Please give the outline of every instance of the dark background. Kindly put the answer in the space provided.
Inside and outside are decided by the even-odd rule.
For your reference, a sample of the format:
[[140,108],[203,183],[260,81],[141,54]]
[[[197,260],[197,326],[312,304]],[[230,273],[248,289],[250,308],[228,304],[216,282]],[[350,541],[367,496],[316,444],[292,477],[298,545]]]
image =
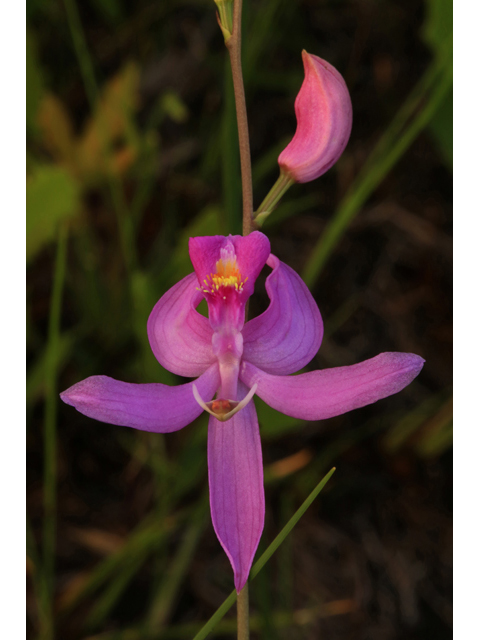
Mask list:
[[[191,269],[185,242],[189,236],[240,231],[241,191],[234,109],[225,50],[212,1],[137,1],[91,0],[81,3],[33,0],[27,3],[27,303],[28,315],[27,444],[29,532],[27,609],[29,638],[60,638],[191,638],[234,588],[231,567],[213,532],[207,506],[206,418],[165,437],[98,423],[58,402],[58,392],[89,375],[103,374],[131,382],[181,382],[157,364],[146,339],[146,319],[156,300]],[[451,3],[438,0],[330,1],[246,0],[244,10],[244,70],[257,207],[279,174],[276,159],[295,131],[294,100],[303,79],[302,48],[331,62],[345,77],[353,102],[353,132],[343,157],[326,175],[307,185],[294,185],[264,228],[278,257],[304,275],[316,250],[323,256],[322,266],[305,276],[325,320],[326,336],[309,369],[352,364],[385,351],[411,351],[427,359],[422,373],[405,391],[374,405],[321,423],[299,423],[258,405],[266,476],[266,524],[259,551],[264,550],[332,465],[338,471],[251,587],[252,637],[354,640],[441,639],[451,636],[451,433],[451,275],[452,159],[450,57]],[[56,507],[44,509],[45,466],[56,478]],[[54,579],[48,580],[48,530],[57,519]],[[261,276],[250,312],[256,315],[268,304]],[[219,638],[234,638],[233,610],[218,628]],[[330,252],[320,242],[329,223],[337,230]],[[62,286],[62,246],[65,250],[65,278]]]

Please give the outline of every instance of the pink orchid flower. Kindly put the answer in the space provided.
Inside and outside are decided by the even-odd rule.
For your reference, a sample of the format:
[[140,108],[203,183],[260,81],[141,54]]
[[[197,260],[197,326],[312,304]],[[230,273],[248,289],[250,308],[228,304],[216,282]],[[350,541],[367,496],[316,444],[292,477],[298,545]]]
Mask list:
[[304,183],[315,179],[322,175],[336,163],[346,147],[352,128],[352,104],[346,83],[340,73],[326,61],[303,50],[302,55],[305,74],[304,81],[295,101],[295,110],[297,121],[296,133],[291,141],[279,156],[278,161],[282,173],[299,183]]
[[[403,353],[383,353],[359,364],[290,376],[305,366],[319,350],[323,333],[323,324],[319,310],[307,287],[293,270],[270,253],[270,243],[265,235],[256,231],[247,236],[220,236],[191,238],[189,248],[194,271],[166,292],[153,309],[147,327],[151,347],[158,361],[167,369],[180,376],[197,377],[196,381],[173,387],[161,384],[136,384],[121,382],[105,376],[92,376],[61,393],[62,400],[88,416],[104,422],[150,431],[166,433],[179,430],[197,418],[204,409],[210,413],[208,432],[208,460],[211,514],[215,532],[233,567],[237,592],[242,589],[247,579],[264,525],[264,496],[262,456],[258,421],[252,397],[255,393],[276,410],[299,419],[318,420],[336,416],[399,392],[419,374],[424,362],[418,355]],[[254,289],[255,280],[266,263],[272,270],[265,284],[271,303],[265,312],[245,323],[245,306]],[[195,309],[204,297],[208,303],[209,319],[199,314]]]

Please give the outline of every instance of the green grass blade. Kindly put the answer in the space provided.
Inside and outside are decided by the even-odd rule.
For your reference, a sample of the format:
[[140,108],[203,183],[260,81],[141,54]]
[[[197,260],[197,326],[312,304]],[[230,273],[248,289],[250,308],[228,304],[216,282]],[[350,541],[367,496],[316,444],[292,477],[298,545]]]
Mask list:
[[253,566],[250,576],[251,579],[255,578],[263,567],[279,547],[317,497],[332,476],[336,469],[334,466],[318,484],[284,527],[267,549]]
[[[267,549],[253,566],[250,575],[250,579],[254,579],[279,547],[322,490],[335,471],[333,467],[318,484],[284,527]],[[235,589],[195,636],[193,640],[203,640],[212,630],[234,604],[237,597]]]

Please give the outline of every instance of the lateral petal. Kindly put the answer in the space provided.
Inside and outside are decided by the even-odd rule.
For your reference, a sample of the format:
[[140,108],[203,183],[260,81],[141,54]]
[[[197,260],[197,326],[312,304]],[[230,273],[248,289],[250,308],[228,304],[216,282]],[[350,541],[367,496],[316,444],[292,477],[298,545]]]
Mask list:
[[198,282],[196,275],[192,273],[184,278],[165,293],[156,304],[149,317],[147,324],[147,331],[151,348],[155,356],[162,366],[175,374],[187,377],[195,377],[201,374],[216,360],[212,350],[212,329],[208,320],[196,311],[196,307],[203,298],[203,294],[197,290]]
[[[74,385],[59,395],[65,403],[76,408],[80,413],[100,421],[116,425],[126,426],[146,431],[166,433],[179,430],[197,418],[203,411],[194,398],[192,388],[193,382],[176,386],[170,386],[158,383],[136,384],[119,381],[106,376],[92,376]],[[203,398],[212,399],[220,383],[218,365],[214,364],[194,382]]]
[[343,414],[354,409],[362,407],[394,394],[406,387],[419,373],[423,366],[424,360],[416,354],[387,352],[358,364],[306,373],[295,376],[272,376],[245,362],[241,365],[240,378],[247,386],[258,385],[256,394],[273,408],[287,415],[303,420],[320,420]]
[[317,353],[323,337],[323,324],[319,309],[308,288],[298,274],[275,256],[271,254],[266,263],[274,270],[266,279],[266,289],[271,302],[264,313],[246,323],[242,332],[244,339],[244,358],[268,373],[279,375],[285,375],[296,372],[306,365]]
[[[211,516],[215,532],[233,567],[236,591],[240,592],[247,580],[264,525],[265,506],[264,495],[262,456],[258,422],[254,402],[250,403],[226,422],[220,422],[211,416],[209,420],[208,441],[208,458]],[[249,390],[239,382],[239,397],[243,398]]]

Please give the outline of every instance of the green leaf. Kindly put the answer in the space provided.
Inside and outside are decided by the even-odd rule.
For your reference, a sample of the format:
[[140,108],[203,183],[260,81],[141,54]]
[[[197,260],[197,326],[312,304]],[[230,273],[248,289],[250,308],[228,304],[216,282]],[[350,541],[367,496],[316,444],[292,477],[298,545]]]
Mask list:
[[59,167],[45,165],[38,167],[33,175],[27,180],[26,207],[26,245],[27,262],[31,261],[43,246],[54,239],[58,223],[75,215],[79,208],[79,188],[72,176],[65,170]]

